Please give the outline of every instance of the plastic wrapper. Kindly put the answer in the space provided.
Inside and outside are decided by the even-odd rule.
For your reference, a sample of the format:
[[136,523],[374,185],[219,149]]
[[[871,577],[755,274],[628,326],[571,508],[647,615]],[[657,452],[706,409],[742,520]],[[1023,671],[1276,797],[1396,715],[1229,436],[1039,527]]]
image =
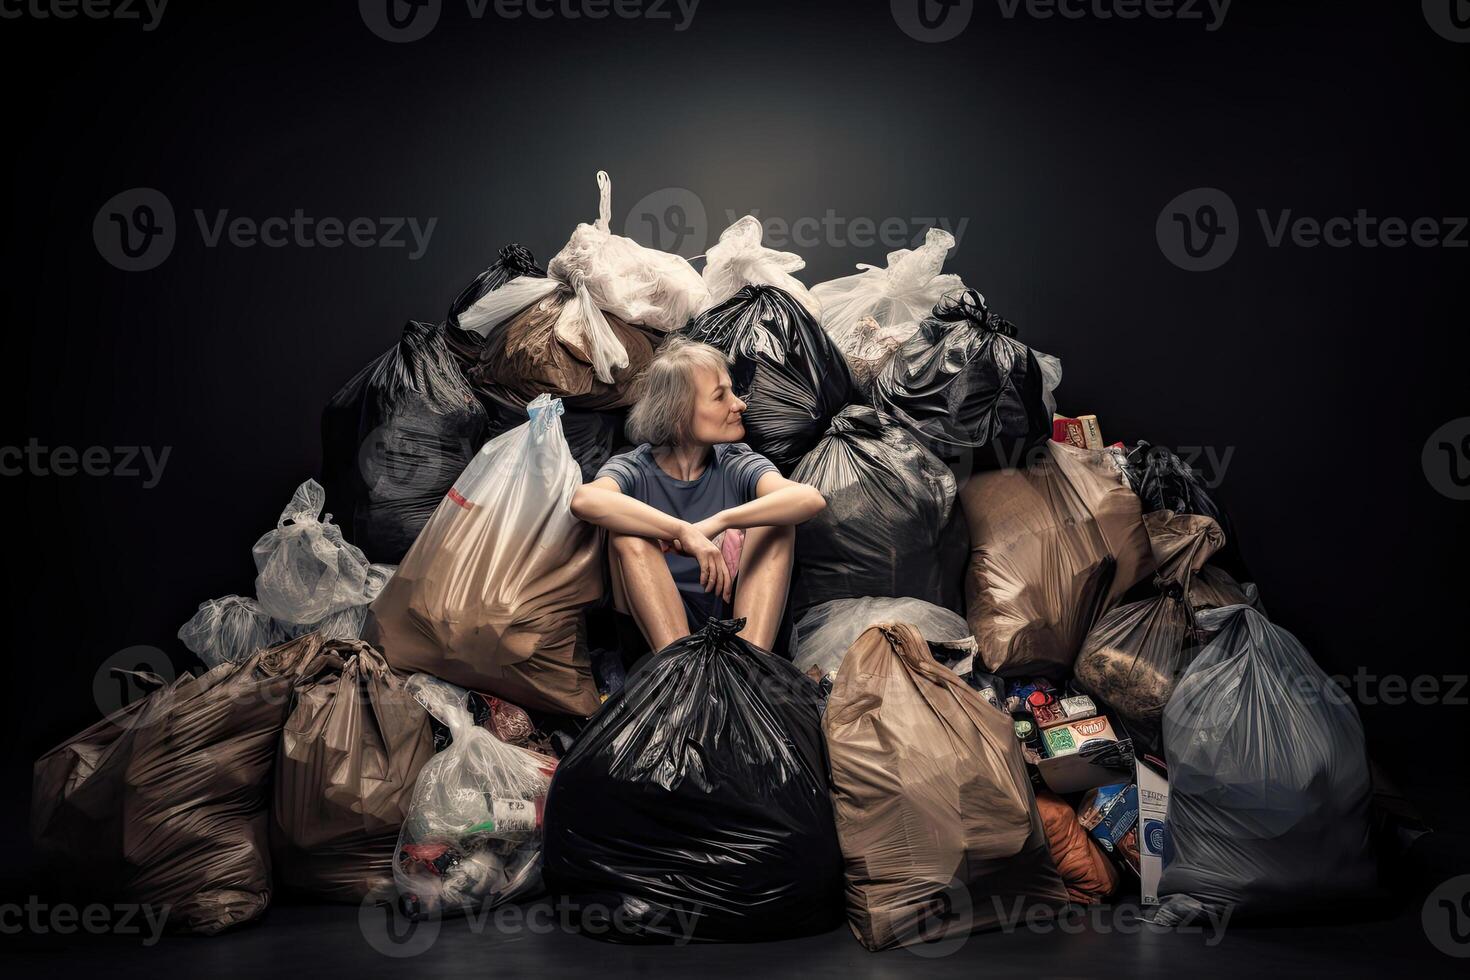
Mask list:
[[348,516],[343,531],[376,562],[399,562],[445,493],[488,436],[488,415],[468,384],[440,326],[411,321],[404,328],[401,340],[352,378],[332,398],[323,413],[323,478],[335,507]]
[[1112,863],[1081,825],[1074,810],[1062,799],[1047,791],[1036,791],[1036,800],[1054,863],[1066,886],[1072,903],[1086,905],[1101,903],[1113,894],[1119,886],[1119,876]]
[[451,489],[369,611],[362,633],[397,669],[429,673],[465,687],[501,696],[526,708],[587,716],[600,704],[590,665],[581,610],[602,598],[604,549],[600,529],[571,515],[570,499],[583,480],[562,433],[559,401],[543,395],[529,405],[529,421],[487,443]]
[[827,676],[837,671],[847,650],[870,626],[886,623],[908,623],[918,629],[932,649],[937,646],[951,649],[962,656],[962,651],[974,645],[968,624],[963,617],[950,610],[919,599],[883,597],[860,597],[828,601],[807,611],[798,624],[799,645],[795,663],[801,670]]
[[354,904],[393,886],[395,848],[419,771],[434,753],[428,715],[401,678],[394,674],[380,655],[365,643],[316,637],[320,655],[313,669],[304,674],[296,689],[277,752],[271,842],[277,883],[317,898]]
[[915,249],[901,249],[888,253],[886,267],[859,264],[860,273],[816,285],[811,292],[822,307],[821,323],[848,360],[855,384],[866,394],[900,345],[913,336],[921,322],[946,294],[964,289],[960,276],[941,272],[947,253],[956,245],[953,235],[939,228],[929,228],[923,245]]
[[1293,636],[1247,606],[1234,606],[1198,613],[1200,625],[1216,634],[1183,675],[1163,714],[1163,737],[1169,761],[1168,827],[1174,855],[1163,868],[1157,922],[1171,924],[1229,912],[1238,918],[1285,919],[1312,910],[1340,907],[1368,895],[1376,883],[1368,820],[1371,780],[1360,720],[1348,694],[1337,687]]
[[952,473],[900,426],[868,406],[848,406],[835,417],[825,438],[810,452],[792,474],[794,479],[815,486],[827,500],[826,510],[797,527],[797,542],[791,604],[798,613],[830,600],[874,595],[917,598],[947,608],[959,608],[959,587],[966,555],[964,532],[953,529],[955,485]]
[[[737,636],[745,621],[715,621],[654,655],[608,701],[561,761],[547,808],[545,873],[548,889],[580,913],[578,927],[602,939],[625,942],[766,940],[825,932],[841,921],[841,864],[827,788],[827,759],[819,724],[817,687],[790,663],[762,652]],[[605,913],[596,925],[587,918],[595,909]]]
[[908,624],[868,628],[851,648],[838,673],[822,724],[831,758],[831,778],[837,830],[846,864],[848,921],[859,940],[870,949],[884,949],[998,926],[1000,912],[1031,906],[1060,907],[1068,901],[1068,893],[1055,869],[1011,719],[990,705],[955,674],[934,661],[920,632]]
[[752,215],[746,215],[731,225],[721,234],[718,242],[707,251],[703,276],[708,292],[705,309],[723,304],[748,284],[763,284],[776,286],[791,295],[815,318],[821,319],[823,309],[812,293],[791,274],[804,268],[805,261],[797,254],[775,250],[761,245],[763,230],[760,221]]
[[193,617],[178,630],[178,639],[210,669],[223,662],[238,663],[255,653],[288,639],[287,632],[266,613],[255,599],[233,595],[202,602]]
[[980,656],[990,672],[1009,677],[1038,674],[1061,678],[1069,673],[1092,624],[1133,586],[1154,573],[1154,562],[1138,501],[1107,454],[1046,441],[1030,467],[986,472],[967,481],[960,494],[972,547],[966,582],[966,615],[975,635]]
[[496,261],[476,276],[458,295],[449,308],[444,324],[444,340],[462,370],[467,372],[478,363],[488,330],[482,311],[489,294],[517,278],[546,278],[546,272],[537,265],[531,251],[520,244],[509,244],[500,249]]
[[557,760],[505,743],[477,724],[465,706],[465,691],[428,675],[416,674],[407,684],[427,710],[452,733],[451,744],[421,767],[398,841],[393,874],[405,912],[414,917],[476,912],[539,890],[545,798]]
[[1047,382],[1060,380],[1059,361],[1043,371],[1043,358],[1015,339],[1016,327],[987,308],[983,296],[972,289],[947,296],[920,325],[916,333],[898,349],[873,386],[874,404],[913,430],[927,448],[965,473],[1022,464],[1030,450],[1049,439],[1052,429]]
[[749,405],[743,417],[749,445],[788,475],[823,436],[835,415],[853,398],[854,390],[845,359],[808,311],[792,295],[773,285],[754,284],[743,287],[732,298],[694,318],[686,332],[690,339],[712,345],[731,358],[730,374],[736,391]]
[[311,636],[257,653],[240,665],[224,663],[197,678],[186,674],[47,753],[34,766],[32,829],[42,853],[62,856],[69,867],[56,877],[77,874],[91,894],[114,894],[124,901],[169,908],[167,925],[170,930],[210,934],[257,919],[267,910],[272,891],[269,846],[271,772],[295,684],[314,661],[321,641]]

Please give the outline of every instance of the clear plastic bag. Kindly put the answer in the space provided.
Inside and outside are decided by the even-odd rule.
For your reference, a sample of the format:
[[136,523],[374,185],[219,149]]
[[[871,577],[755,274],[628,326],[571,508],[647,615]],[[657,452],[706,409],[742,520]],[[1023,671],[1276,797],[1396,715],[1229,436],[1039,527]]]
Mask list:
[[811,608],[798,622],[799,644],[795,664],[805,672],[814,668],[824,677],[838,671],[846,652],[864,631],[872,625],[906,623],[915,627],[930,645],[960,646],[972,642],[972,635],[965,618],[950,610],[916,598],[862,597],[833,600]]
[[261,608],[256,599],[234,595],[229,595],[201,603],[193,617],[178,630],[178,639],[210,669],[224,662],[239,663],[255,653],[284,641],[289,635]]
[[705,309],[712,308],[728,300],[748,284],[763,284],[779,287],[799,301],[815,319],[821,320],[822,306],[805,286],[791,274],[806,267],[804,260],[794,253],[777,251],[761,245],[763,230],[760,221],[752,215],[745,215],[720,234],[719,242],[708,250],[703,275],[709,294]]
[[276,623],[287,636],[294,638],[313,632],[321,632],[326,640],[358,640],[364,625],[368,606],[379,594],[397,569],[396,565],[374,564],[369,566],[366,588],[366,602],[335,613],[316,623],[300,624]]
[[898,347],[914,334],[919,324],[946,293],[965,288],[959,275],[940,273],[946,257],[956,241],[949,232],[931,227],[926,233],[924,244],[915,249],[899,249],[888,254],[886,268],[859,263],[860,273],[819,284],[810,291],[821,306],[821,323],[847,358],[856,382],[866,392]]
[[399,836],[393,875],[406,912],[411,916],[469,913],[536,891],[540,888],[544,805],[557,760],[503,742],[477,724],[465,706],[467,691],[428,675],[418,673],[409,679],[408,687],[433,717],[450,729],[453,742],[427,762],[419,772],[408,813]]
[[369,611],[361,638],[381,649],[390,664],[401,670],[426,672],[478,691],[495,694],[526,708],[587,716],[600,705],[585,641],[581,610],[603,597],[603,549],[600,529],[571,515],[570,501],[583,478],[563,436],[560,401],[542,395],[528,405],[529,421],[485,444],[455,483]]
[[262,608],[278,621],[290,623],[314,622],[367,601],[368,561],[362,550],[346,542],[340,529],[331,523],[331,514],[322,516],[325,506],[325,490],[314,480],[308,480],[299,487],[274,528],[261,537],[252,548],[257,571],[256,596]]
[[1238,916],[1291,915],[1313,908],[1330,908],[1361,897],[1376,885],[1376,868],[1371,855],[1368,812],[1371,783],[1362,727],[1349,695],[1336,686],[1292,635],[1246,605],[1199,612],[1198,624],[1216,635],[1184,674],[1163,712],[1163,736],[1169,762],[1168,828],[1173,851],[1161,878],[1159,921],[1172,924],[1229,911]]

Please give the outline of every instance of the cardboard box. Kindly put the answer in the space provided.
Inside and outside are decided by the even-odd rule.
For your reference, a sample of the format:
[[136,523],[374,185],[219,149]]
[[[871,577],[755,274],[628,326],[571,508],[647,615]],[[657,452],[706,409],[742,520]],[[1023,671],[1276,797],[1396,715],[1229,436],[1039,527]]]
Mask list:
[[1105,714],[1090,718],[1068,721],[1044,728],[1042,734],[1047,757],[1056,758],[1076,753],[1083,745],[1096,740],[1116,742],[1118,737]]
[[1078,808],[1078,821],[1106,852],[1138,874],[1137,829],[1139,818],[1138,794],[1136,784],[1129,782],[1098,787],[1088,791]]
[[1140,757],[1136,763],[1139,812],[1139,837],[1141,900],[1146,906],[1159,904],[1158,889],[1163,870],[1172,856],[1166,818],[1169,792],[1166,770],[1161,762],[1150,757],[1147,761]]

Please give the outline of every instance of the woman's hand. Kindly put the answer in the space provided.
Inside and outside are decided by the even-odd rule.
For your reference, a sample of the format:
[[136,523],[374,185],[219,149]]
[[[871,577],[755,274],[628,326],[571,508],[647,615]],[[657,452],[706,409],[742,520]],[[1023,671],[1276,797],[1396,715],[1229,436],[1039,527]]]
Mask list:
[[731,601],[732,581],[721,548],[710,539],[698,525],[685,522],[681,528],[678,536],[674,541],[674,546],[677,551],[694,559],[699,563],[701,588],[710,593],[720,595],[725,602]]

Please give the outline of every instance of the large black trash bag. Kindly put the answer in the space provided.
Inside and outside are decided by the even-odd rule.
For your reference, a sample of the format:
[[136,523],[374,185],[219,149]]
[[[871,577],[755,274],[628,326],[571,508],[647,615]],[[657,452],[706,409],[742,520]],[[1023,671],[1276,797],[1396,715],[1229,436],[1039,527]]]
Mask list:
[[953,525],[957,485],[951,471],[893,419],[869,406],[848,406],[835,417],[825,438],[801,461],[792,478],[820,489],[828,505],[822,513],[798,526],[795,573],[791,603],[799,615],[812,606],[837,599],[873,596],[912,597],[960,612],[963,574],[969,551],[966,527]]
[[463,370],[467,371],[478,363],[486,335],[462,325],[460,318],[488,293],[521,276],[545,278],[547,273],[537,265],[531,251],[520,244],[508,244],[500,249],[496,261],[480,273],[463,289],[450,306],[445,322],[445,340]]
[[890,360],[874,384],[873,403],[918,434],[925,446],[956,469],[961,479],[976,470],[1023,466],[1027,452],[1048,438],[1052,429],[1043,369],[1036,353],[1015,338],[1015,326],[987,308],[983,296],[971,288],[947,296]]
[[853,399],[855,390],[845,357],[799,301],[779,287],[757,284],[746,286],[728,300],[692,319],[684,332],[692,339],[712,345],[732,357],[731,377],[738,393],[749,405],[744,417],[748,445],[771,460],[787,476],[826,432],[833,416]]
[[323,481],[346,536],[375,562],[397,564],[464,467],[488,436],[489,415],[469,387],[446,343],[442,326],[409,320],[400,341],[357,374],[331,398],[323,414]]
[[1130,451],[1118,455],[1121,468],[1131,487],[1140,499],[1145,514],[1161,511],[1204,516],[1214,519],[1225,535],[1225,544],[1211,562],[1242,583],[1254,579],[1236,543],[1236,529],[1222,500],[1205,488],[1198,473],[1166,447],[1140,441]]
[[788,662],[761,651],[736,635],[745,620],[717,621],[655,654],[608,700],[557,767],[546,806],[544,874],[549,891],[567,902],[583,931],[617,942],[756,941],[819,933],[835,927],[843,918],[843,868],[828,789],[828,760],[820,727],[818,687]]

